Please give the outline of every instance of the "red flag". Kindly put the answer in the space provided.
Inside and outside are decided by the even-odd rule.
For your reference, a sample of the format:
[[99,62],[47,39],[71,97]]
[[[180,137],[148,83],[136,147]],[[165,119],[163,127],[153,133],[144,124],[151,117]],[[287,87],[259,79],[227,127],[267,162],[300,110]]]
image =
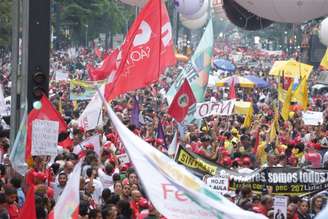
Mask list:
[[107,84],[105,90],[105,96],[107,100],[111,100],[119,95],[129,91],[144,87],[159,80],[160,75],[167,66],[175,64],[176,61],[173,49],[172,31],[168,15],[165,4],[160,2],[162,0],[153,0],[148,2],[147,5],[143,8],[128,32],[125,41],[122,45],[117,59],[119,63],[118,67],[112,82]]
[[97,81],[98,80],[104,80],[109,77],[109,75],[115,71],[116,67],[116,62],[119,51],[120,50],[116,49],[111,54],[106,56],[103,61],[102,66],[96,69],[90,64],[87,65],[87,69],[91,80]]
[[236,95],[235,88],[234,78],[233,77],[231,84],[230,83],[229,94],[229,99],[236,99]]
[[38,218],[36,216],[35,197],[35,191],[34,186],[30,186],[28,192],[27,191],[27,196],[24,204],[20,212],[19,219],[24,219],[28,218],[30,219],[34,219]]
[[253,153],[256,155],[258,147],[259,147],[260,141],[260,130],[258,129],[256,133],[256,135],[255,144],[253,149]]
[[193,93],[189,83],[187,79],[185,79],[179,90],[176,94],[170,106],[169,107],[168,112],[171,116],[175,118],[175,120],[179,122],[183,121],[183,120],[187,114],[190,106],[197,102],[196,101],[196,100]]
[[36,119],[44,120],[57,121],[59,122],[59,132],[66,132],[67,130],[67,125],[64,120],[60,114],[53,106],[46,96],[41,97],[41,102],[42,106],[41,109],[37,110],[38,109],[34,109],[29,113],[28,117],[27,134],[26,150],[25,153],[25,157],[27,161],[31,158],[32,135],[32,122]]

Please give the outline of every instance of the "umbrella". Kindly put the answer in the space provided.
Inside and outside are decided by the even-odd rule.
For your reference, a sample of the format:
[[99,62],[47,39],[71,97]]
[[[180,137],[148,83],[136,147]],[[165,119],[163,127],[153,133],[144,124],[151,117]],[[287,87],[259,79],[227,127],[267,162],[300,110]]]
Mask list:
[[220,87],[229,86],[230,86],[231,83],[233,79],[234,81],[234,83],[240,87],[248,88],[259,87],[259,88],[268,87],[269,85],[269,83],[262,79],[258,77],[251,75],[246,76],[244,77],[234,75],[236,76],[231,76],[217,81],[216,86]]
[[246,75],[248,76],[243,76],[256,84],[255,85],[255,86],[261,88],[268,87],[270,86],[268,82],[263,79],[253,75]]
[[313,68],[313,66],[311,65],[305,64],[292,59],[291,59],[287,61],[276,61],[270,71],[269,75],[280,76],[291,77],[295,78],[296,77],[305,77],[303,76],[309,77],[310,74]]
[[218,69],[220,69],[224,71],[233,72],[237,69],[236,68],[235,65],[230,62],[230,61],[223,59],[217,59],[213,61],[214,66]]

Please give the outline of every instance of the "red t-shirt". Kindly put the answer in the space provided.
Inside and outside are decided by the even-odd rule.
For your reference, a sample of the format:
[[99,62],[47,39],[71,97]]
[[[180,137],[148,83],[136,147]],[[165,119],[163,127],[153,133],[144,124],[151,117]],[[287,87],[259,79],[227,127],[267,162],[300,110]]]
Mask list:
[[10,219],[18,219],[19,217],[19,209],[17,205],[15,204],[9,204],[11,205],[7,206],[7,209]]

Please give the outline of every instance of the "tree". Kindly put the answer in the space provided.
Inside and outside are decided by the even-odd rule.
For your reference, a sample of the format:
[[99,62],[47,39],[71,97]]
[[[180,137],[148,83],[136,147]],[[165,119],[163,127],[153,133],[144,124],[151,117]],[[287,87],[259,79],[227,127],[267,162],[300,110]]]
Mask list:
[[11,0],[1,0],[0,3],[0,48],[5,49],[7,49],[6,50],[10,48],[11,30]]
[[61,22],[62,20],[62,32],[64,28],[69,28],[72,33],[72,37],[73,41],[83,45],[85,38],[92,39],[100,35],[98,33],[123,33],[125,30],[128,23],[132,17],[133,13],[131,13],[131,7],[122,4],[118,1],[112,0],[58,0],[57,3],[60,4]]

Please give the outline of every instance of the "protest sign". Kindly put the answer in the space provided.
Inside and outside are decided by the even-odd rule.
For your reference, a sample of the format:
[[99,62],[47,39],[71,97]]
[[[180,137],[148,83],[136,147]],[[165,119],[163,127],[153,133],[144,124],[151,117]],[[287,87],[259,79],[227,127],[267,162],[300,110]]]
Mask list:
[[254,193],[261,193],[265,190],[267,186],[272,186],[273,191],[271,192],[275,195],[304,195],[324,190],[328,188],[328,170],[322,169],[307,169],[303,168],[281,167],[263,168],[255,170],[250,173],[240,173],[236,171],[225,168],[196,154],[189,152],[184,147],[179,146],[175,159],[177,163],[183,164],[185,166],[195,175],[202,178],[206,175],[209,175],[215,177],[228,177],[229,181],[229,190],[233,191],[244,186],[249,186]]
[[274,219],[286,219],[287,217],[287,209],[288,197],[286,196],[275,196],[274,198],[274,202],[273,206],[274,210]]
[[38,155],[42,156],[43,155],[56,156],[57,154],[57,148],[59,129],[59,122],[57,121],[43,120],[37,119],[32,122],[32,151],[31,153],[33,156]]
[[58,70],[56,71],[55,72],[55,80],[58,81],[64,81],[68,80],[68,72],[66,72],[62,70]]
[[232,100],[227,100],[229,101],[213,102],[209,102],[197,103],[196,106],[196,110],[194,116],[195,118],[199,119],[213,115],[231,115],[233,111],[234,105],[234,101]]
[[316,126],[323,123],[323,112],[307,111],[302,113],[302,119],[305,125],[312,125]]
[[218,193],[223,195],[228,192],[229,186],[229,181],[228,177],[220,176],[217,176],[213,177],[208,177],[206,180],[206,184],[211,188]]
[[125,153],[123,154],[117,155],[118,161],[119,159],[120,164],[126,164],[130,163],[130,160],[127,154]]
[[71,80],[70,83],[70,100],[88,100],[92,98],[95,94],[96,92],[94,84],[94,82],[90,81]]

